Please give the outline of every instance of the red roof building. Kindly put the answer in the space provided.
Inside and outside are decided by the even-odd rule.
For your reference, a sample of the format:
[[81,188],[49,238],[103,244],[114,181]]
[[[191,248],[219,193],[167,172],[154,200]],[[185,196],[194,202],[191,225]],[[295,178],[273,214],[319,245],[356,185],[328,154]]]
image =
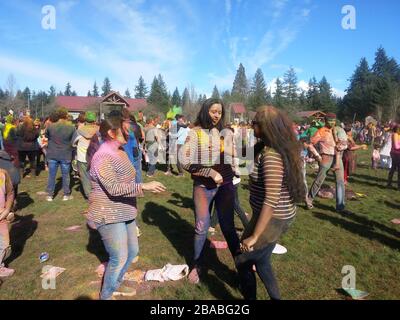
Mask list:
[[228,121],[230,122],[234,120],[234,119],[238,119],[241,121],[243,121],[247,112],[247,111],[244,104],[242,103],[231,103],[228,108],[229,110]]
[[315,111],[302,111],[297,113],[296,115],[300,118],[307,119],[312,118],[319,119],[323,119],[325,115],[325,113],[324,112],[317,110],[313,110]]
[[59,107],[63,107],[67,109],[72,116],[78,116],[80,112],[95,111],[103,115],[108,112],[112,110],[119,109],[126,107],[131,111],[137,111],[145,109],[147,107],[147,103],[146,99],[135,99],[125,98],[117,92],[112,92],[104,97],[93,97],[71,96],[56,96],[56,105]]

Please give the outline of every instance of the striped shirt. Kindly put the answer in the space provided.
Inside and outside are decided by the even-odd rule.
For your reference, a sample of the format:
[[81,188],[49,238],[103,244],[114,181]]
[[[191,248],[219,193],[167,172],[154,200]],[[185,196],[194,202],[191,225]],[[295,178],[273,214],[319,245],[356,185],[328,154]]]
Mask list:
[[89,197],[89,210],[88,219],[99,224],[108,224],[129,221],[135,219],[137,214],[136,196],[143,196],[142,185],[135,183],[135,178],[136,172],[126,153],[114,142],[104,142],[99,149],[94,155],[91,163],[90,172],[92,186],[92,190]]
[[[191,173],[193,180],[197,183],[203,185],[208,188],[216,188],[217,186],[213,179],[218,173],[223,177],[223,184],[232,182],[233,177],[234,157],[234,149],[233,133],[229,130],[224,130],[222,135],[216,127],[208,131],[204,130],[199,127],[194,127],[189,133],[185,143],[182,148],[182,154],[179,155],[184,169]],[[224,148],[228,145],[232,147],[230,152]]]
[[265,148],[256,159],[252,173],[250,175],[250,204],[253,210],[253,214],[258,218],[264,204],[274,208],[273,217],[277,219],[292,219],[296,214],[296,207],[288,189],[286,177],[284,171],[284,167],[281,155],[271,148]]

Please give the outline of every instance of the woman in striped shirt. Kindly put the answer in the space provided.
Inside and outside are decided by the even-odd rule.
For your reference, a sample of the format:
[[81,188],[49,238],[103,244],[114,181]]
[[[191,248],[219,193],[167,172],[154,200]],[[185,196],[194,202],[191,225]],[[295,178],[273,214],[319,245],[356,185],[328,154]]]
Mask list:
[[105,247],[109,255],[109,261],[104,274],[102,288],[100,294],[100,299],[105,300],[111,299],[114,295],[132,296],[136,293],[134,289],[123,285],[123,278],[128,268],[138,253],[138,243],[135,219],[137,215],[136,196],[143,196],[143,191],[162,192],[166,188],[160,183],[155,181],[148,183],[135,183],[136,172],[122,146],[127,143],[122,131],[122,119],[118,116],[111,116],[100,124],[100,132],[103,142],[93,157],[90,164],[90,174],[92,182],[92,190],[89,197],[89,205],[88,220],[95,225],[101,236]]
[[223,130],[225,111],[223,103],[220,99],[207,99],[203,104],[195,122],[195,126],[190,132],[182,149],[179,154],[179,158],[185,170],[191,173],[194,182],[193,191],[193,196],[195,208],[195,225],[194,254],[191,271],[189,275],[189,282],[198,283],[201,270],[201,255],[207,236],[208,229],[210,225],[210,207],[214,200],[221,229],[233,256],[239,251],[239,240],[234,225],[233,211],[234,199],[234,190],[232,182],[234,171],[233,173],[234,144],[232,131],[228,129]]
[[250,175],[250,202],[253,212],[251,219],[243,234],[240,246],[243,253],[236,257],[235,261],[239,272],[242,293],[246,299],[256,299],[256,278],[252,269],[255,264],[257,272],[265,286],[271,299],[280,299],[279,289],[270,262],[271,255],[277,241],[293,221],[296,214],[296,202],[302,201],[305,191],[302,173],[302,161],[300,157],[301,146],[292,129],[292,123],[284,112],[270,106],[260,108],[253,122],[255,136],[261,140],[255,146],[255,159],[253,171]]

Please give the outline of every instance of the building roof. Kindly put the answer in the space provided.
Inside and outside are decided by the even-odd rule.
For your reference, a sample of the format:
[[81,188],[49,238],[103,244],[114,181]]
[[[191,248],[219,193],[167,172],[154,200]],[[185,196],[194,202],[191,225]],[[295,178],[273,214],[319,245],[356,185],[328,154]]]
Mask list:
[[246,113],[246,109],[243,103],[232,103],[230,104],[231,110],[234,112],[232,113],[238,114],[242,114]]
[[317,110],[313,110],[315,111],[302,111],[297,113],[296,115],[299,117],[304,118],[308,118],[316,116],[325,116],[325,113],[321,111]]
[[56,104],[61,107],[65,107],[68,111],[77,112],[86,111],[89,107],[96,106],[101,103],[111,99],[112,100],[113,95],[118,99],[117,103],[123,103],[127,106],[130,111],[135,111],[143,109],[148,105],[146,99],[134,99],[126,98],[122,97],[119,93],[115,92],[111,92],[110,94],[104,97],[94,97],[72,96],[56,96]]

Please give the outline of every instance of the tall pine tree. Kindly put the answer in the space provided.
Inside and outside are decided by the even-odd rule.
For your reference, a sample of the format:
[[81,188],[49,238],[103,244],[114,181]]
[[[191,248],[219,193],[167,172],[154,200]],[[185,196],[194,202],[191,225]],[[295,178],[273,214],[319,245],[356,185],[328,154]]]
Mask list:
[[219,99],[221,98],[220,94],[216,85],[215,85],[213,89],[212,96],[210,96],[214,99]]
[[99,97],[98,87],[96,82],[95,80],[93,87],[92,96],[95,97]]
[[245,71],[245,69],[241,63],[240,64],[236,74],[233,84],[231,95],[235,102],[245,102],[247,98],[248,92],[248,83]]
[[289,67],[291,68],[284,74],[283,83],[283,85],[284,97],[288,104],[292,105],[293,107],[296,103],[297,104],[298,93],[297,81],[298,83],[297,76],[293,67]]
[[172,98],[172,100],[171,101],[173,106],[182,106],[182,102],[181,97],[180,95],[177,86],[173,93]]
[[148,90],[146,85],[142,76],[140,76],[138,82],[137,86],[135,88],[135,98],[138,99],[146,99],[148,94]]
[[127,88],[124,94],[124,97],[129,98],[131,98],[131,94],[130,93],[129,88]]
[[263,74],[261,69],[259,68],[256,72],[253,79],[251,86],[250,94],[248,104],[250,110],[255,110],[259,107],[266,104],[267,102],[267,93],[266,86]]
[[68,82],[65,89],[64,94],[66,96],[70,96],[72,95],[71,84]]
[[103,97],[108,95],[111,91],[112,87],[111,88],[111,83],[108,77],[107,76],[104,80],[102,88],[102,95]]
[[273,100],[275,106],[279,108],[283,108],[285,107],[284,100],[284,88],[282,82],[278,77],[276,80],[276,89],[275,94]]

